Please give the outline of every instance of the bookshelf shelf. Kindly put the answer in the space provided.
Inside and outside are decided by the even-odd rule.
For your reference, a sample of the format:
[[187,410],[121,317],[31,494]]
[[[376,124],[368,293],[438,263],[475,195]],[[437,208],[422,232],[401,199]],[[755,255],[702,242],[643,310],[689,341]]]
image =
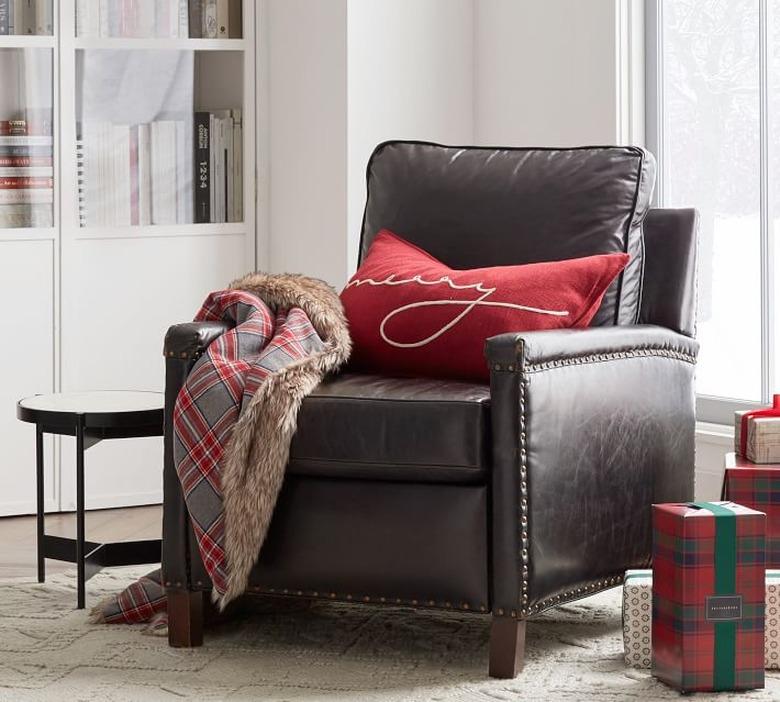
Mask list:
[[83,50],[90,49],[131,50],[162,50],[219,51],[231,51],[242,52],[246,50],[246,39],[185,39],[141,38],[76,38],[73,43],[74,48]]
[[81,240],[132,239],[180,237],[235,236],[244,236],[247,226],[243,223],[227,223],[225,224],[193,224],[171,225],[130,226],[105,228],[97,227],[81,227],[75,230],[74,239]]
[[48,35],[0,35],[0,48],[45,48],[54,49],[56,46],[56,37]]
[[22,228],[16,228],[0,229],[0,242],[27,241],[53,241],[57,239],[57,229],[53,227],[24,227]]

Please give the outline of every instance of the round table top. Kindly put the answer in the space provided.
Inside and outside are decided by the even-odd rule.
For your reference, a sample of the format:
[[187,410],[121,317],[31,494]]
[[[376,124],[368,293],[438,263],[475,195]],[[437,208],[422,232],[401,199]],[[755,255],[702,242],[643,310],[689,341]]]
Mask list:
[[17,417],[22,421],[52,425],[66,425],[71,426],[81,419],[86,427],[146,427],[158,424],[162,427],[164,402],[164,394],[159,392],[133,391],[121,391],[112,391],[70,392],[36,395],[20,400],[17,404]]

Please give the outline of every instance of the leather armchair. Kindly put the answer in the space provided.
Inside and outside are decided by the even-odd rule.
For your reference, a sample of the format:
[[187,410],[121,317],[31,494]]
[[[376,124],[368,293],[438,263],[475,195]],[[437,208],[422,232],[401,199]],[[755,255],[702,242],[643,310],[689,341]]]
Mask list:
[[[361,256],[380,227],[390,227],[451,265],[467,267],[546,260],[617,250],[631,250],[635,260],[607,295],[591,329],[506,333],[485,341],[491,384],[369,375],[348,370],[326,381],[303,403],[284,486],[267,539],[252,576],[250,593],[459,610],[492,616],[489,670],[494,677],[514,677],[522,664],[526,620],[544,610],[620,584],[625,570],[651,564],[651,503],[693,498],[696,214],[694,210],[648,210],[654,167],[650,155],[633,148],[548,149],[451,148],[416,142],[391,142],[378,146],[368,166],[368,200],[361,239]],[[203,595],[210,587],[193,535],[172,460],[171,415],[177,393],[194,361],[225,326],[189,323],[172,326],[166,337],[166,420],[163,575],[169,598],[169,641],[175,647],[201,644]]]

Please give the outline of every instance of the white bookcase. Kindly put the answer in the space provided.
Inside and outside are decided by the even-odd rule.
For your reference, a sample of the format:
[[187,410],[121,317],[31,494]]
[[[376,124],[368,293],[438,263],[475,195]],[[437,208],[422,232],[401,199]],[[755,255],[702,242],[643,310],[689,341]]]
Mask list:
[[[0,432],[5,447],[0,458],[0,515],[34,512],[34,428],[15,420],[15,402],[22,396],[43,392],[100,389],[163,389],[162,337],[170,324],[191,319],[205,295],[255,267],[256,135],[255,2],[242,2],[242,39],[77,37],[76,0],[53,1],[53,36],[0,35],[0,85],[8,86],[22,63],[36,63],[39,99],[49,99],[53,117],[54,197],[52,227],[0,228],[0,292],[6,305],[2,324],[7,333],[0,351],[3,382],[0,386]],[[80,220],[77,144],[91,120],[123,125],[154,121],[156,115],[190,120],[187,131],[191,135],[194,111],[241,110],[243,133],[242,221],[192,224],[189,211],[180,203],[176,223],[110,226]],[[97,444],[86,453],[87,508],[151,503],[161,501],[162,440],[134,439]],[[70,510],[75,504],[73,441],[66,437],[48,440],[46,497],[49,510]],[[0,91],[0,124],[19,108],[5,89]]]

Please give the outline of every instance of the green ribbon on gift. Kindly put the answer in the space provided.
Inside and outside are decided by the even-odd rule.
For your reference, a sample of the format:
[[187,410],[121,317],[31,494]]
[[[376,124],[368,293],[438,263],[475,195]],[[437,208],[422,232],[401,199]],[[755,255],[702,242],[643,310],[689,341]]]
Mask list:
[[[707,502],[695,502],[690,505],[710,511],[715,517],[714,567],[715,573],[715,595],[734,596],[736,589],[737,541],[736,528],[736,515],[734,511],[720,504]],[[736,638],[737,624],[733,621],[714,622],[715,641],[714,646],[714,664],[713,687],[716,691],[734,690],[736,665]]]

